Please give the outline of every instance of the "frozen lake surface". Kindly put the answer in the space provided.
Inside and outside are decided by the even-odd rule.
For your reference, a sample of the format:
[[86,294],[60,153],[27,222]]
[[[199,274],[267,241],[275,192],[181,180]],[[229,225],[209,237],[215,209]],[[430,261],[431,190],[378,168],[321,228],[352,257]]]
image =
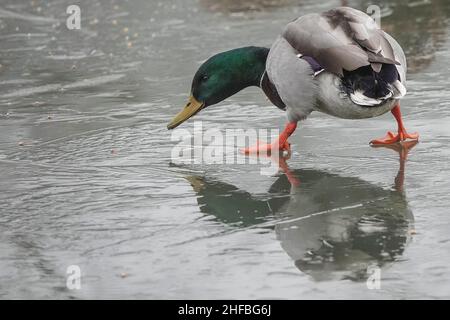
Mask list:
[[[286,23],[301,15],[341,6],[341,1],[254,0],[84,1],[81,6],[82,30],[67,30],[65,23],[68,0],[1,1],[0,8],[0,298],[277,298],[298,299],[321,298],[450,298],[450,125],[450,95],[448,88],[450,57],[450,2],[445,0],[415,1],[343,1],[364,11],[370,3],[382,7],[381,25],[402,44],[409,59],[408,94],[401,103],[407,129],[421,133],[421,141],[411,150],[406,161],[395,149],[369,147],[368,142],[397,127],[391,114],[368,120],[343,120],[316,113],[303,122],[291,140],[294,153],[287,163],[300,184],[292,188],[284,172],[272,176],[260,175],[261,165],[241,164],[174,164],[170,156],[174,143],[165,125],[185,104],[194,72],[203,61],[216,52],[247,45],[270,46]],[[244,91],[194,117],[202,121],[203,129],[282,128],[285,114],[269,103],[258,88]],[[66,289],[66,270],[69,265],[79,265],[82,275],[81,290]],[[381,268],[381,289],[369,291],[365,281],[375,266]],[[182,128],[193,131],[193,121],[188,121]]]

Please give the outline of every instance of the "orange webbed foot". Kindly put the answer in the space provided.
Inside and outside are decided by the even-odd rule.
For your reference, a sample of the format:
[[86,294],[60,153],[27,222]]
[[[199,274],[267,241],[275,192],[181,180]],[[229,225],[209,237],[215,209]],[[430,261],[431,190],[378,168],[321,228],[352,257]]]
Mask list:
[[278,141],[278,140],[271,144],[269,144],[261,141],[257,141],[257,145],[246,148],[240,149],[241,153],[248,155],[252,154],[253,155],[269,155],[273,152],[284,152],[284,151],[288,152],[289,155],[291,151],[290,145],[291,144],[287,141],[280,145]]
[[398,126],[398,134],[394,134],[394,133],[389,131],[384,138],[372,140],[370,143],[372,145],[387,145],[405,141],[409,139],[418,141],[419,137],[419,133],[408,134],[403,123],[402,117],[399,104],[396,104],[391,111],[395,118],[397,122]]
[[370,144],[375,145],[386,145],[393,144],[398,142],[402,142],[408,140],[408,139],[417,141],[419,138],[419,134],[417,133],[409,134],[406,132],[401,131],[397,134],[392,133],[394,132],[389,131],[386,136],[380,139],[376,139],[371,141]]

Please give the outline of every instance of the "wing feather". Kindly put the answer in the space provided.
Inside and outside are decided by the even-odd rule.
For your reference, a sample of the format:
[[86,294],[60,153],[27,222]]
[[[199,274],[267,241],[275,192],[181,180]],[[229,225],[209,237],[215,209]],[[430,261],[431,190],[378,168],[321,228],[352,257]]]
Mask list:
[[340,7],[321,14],[310,14],[303,16],[288,24],[282,35],[289,43],[295,49],[301,54],[313,57],[328,71],[343,76],[343,70],[352,71],[364,66],[371,65],[374,71],[380,72],[380,63],[401,65],[395,58],[394,51],[386,35],[379,27],[372,18],[360,11],[349,7]]

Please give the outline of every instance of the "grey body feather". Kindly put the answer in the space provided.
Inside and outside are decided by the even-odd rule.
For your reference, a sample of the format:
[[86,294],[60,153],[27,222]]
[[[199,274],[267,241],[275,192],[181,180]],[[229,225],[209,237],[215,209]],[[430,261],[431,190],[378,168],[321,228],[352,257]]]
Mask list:
[[311,75],[313,72],[308,62],[298,58],[297,53],[284,38],[281,37],[276,40],[271,49],[267,58],[266,69],[268,75],[275,86],[281,98],[287,107],[287,116],[289,121],[297,121],[306,118],[314,109],[318,92],[317,83]]
[[[355,9],[344,7],[340,7],[321,14],[310,14],[303,16],[288,24],[280,37],[275,42],[270,50],[266,65],[267,74],[277,90],[281,98],[286,105],[287,114],[289,121],[296,121],[306,118],[314,109],[337,117],[353,119],[375,117],[391,110],[399,99],[405,94],[406,62],[405,56],[399,44],[389,35],[380,29],[371,17]],[[380,72],[383,63],[396,65],[400,78],[398,82],[392,84],[392,93],[387,96],[376,99],[365,97],[357,91],[352,97],[343,92],[341,81],[345,71],[353,71],[361,67],[370,66],[376,72]],[[298,54],[313,57],[325,70],[315,77],[309,64],[302,59],[298,59]]]

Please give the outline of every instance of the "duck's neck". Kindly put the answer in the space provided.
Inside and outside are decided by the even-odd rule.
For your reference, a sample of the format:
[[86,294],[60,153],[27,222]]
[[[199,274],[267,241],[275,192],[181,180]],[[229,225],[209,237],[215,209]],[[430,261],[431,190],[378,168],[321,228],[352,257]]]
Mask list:
[[234,86],[234,91],[238,92],[243,89],[250,86],[259,86],[266,67],[266,62],[269,51],[269,48],[250,46],[252,47],[244,47],[231,50],[218,55],[217,58],[222,61],[223,65],[225,66],[229,77]]
[[266,70],[266,62],[269,51],[269,49],[264,47],[246,47],[237,49],[237,54],[236,58],[241,61],[237,65],[238,77],[241,77],[240,82],[245,85],[250,86],[260,86],[261,80]]
[[[241,84],[239,91],[248,86],[256,86],[260,87],[271,102],[279,108],[284,110],[286,106],[280,97],[275,86],[270,80],[266,73],[266,61],[268,56],[269,50],[268,48],[260,47],[246,47],[244,48],[236,49],[237,59],[238,61],[242,62],[242,65],[237,64],[234,68],[240,74],[243,80],[239,80],[236,82]],[[239,75],[235,76],[239,79]]]

